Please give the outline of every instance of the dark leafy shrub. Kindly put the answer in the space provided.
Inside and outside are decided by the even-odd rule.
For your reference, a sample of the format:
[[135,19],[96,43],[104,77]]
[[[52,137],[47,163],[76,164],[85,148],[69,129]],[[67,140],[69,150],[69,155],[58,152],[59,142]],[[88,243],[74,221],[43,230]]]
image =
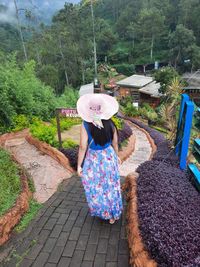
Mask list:
[[148,131],[157,146],[157,151],[154,156],[152,161],[148,161],[139,166],[137,170],[139,174],[137,190],[138,206],[138,213],[140,224],[140,231],[144,242],[153,259],[155,259],[159,267],[196,267],[200,266],[200,252],[199,248],[200,240],[200,199],[199,194],[190,182],[190,178],[187,172],[180,170],[178,159],[173,150],[170,150],[168,141],[165,140],[162,134],[151,128],[136,120],[130,119],[134,123]]
[[78,153],[78,147],[75,148],[61,149],[60,150],[69,160],[71,167],[75,169],[76,171],[77,167]]

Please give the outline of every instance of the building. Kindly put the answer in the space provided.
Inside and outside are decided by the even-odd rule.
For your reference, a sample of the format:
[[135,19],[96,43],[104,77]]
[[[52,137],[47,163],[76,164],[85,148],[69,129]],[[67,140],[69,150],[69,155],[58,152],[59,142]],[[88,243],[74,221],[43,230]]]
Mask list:
[[187,84],[184,88],[184,92],[188,94],[193,101],[194,101],[196,105],[200,106],[200,70],[195,71],[197,72],[191,73],[187,73],[183,74],[182,78]]
[[157,106],[159,103],[161,95],[159,92],[160,84],[155,82],[152,77],[141,75],[133,75],[129,77],[117,82],[118,88],[118,96],[121,97],[131,96],[133,101],[133,103],[140,103],[138,104],[144,103],[142,102],[148,103],[152,106]]
[[79,92],[79,96],[86,95],[84,94],[94,93],[94,84],[92,83],[84,85],[83,84],[80,88]]

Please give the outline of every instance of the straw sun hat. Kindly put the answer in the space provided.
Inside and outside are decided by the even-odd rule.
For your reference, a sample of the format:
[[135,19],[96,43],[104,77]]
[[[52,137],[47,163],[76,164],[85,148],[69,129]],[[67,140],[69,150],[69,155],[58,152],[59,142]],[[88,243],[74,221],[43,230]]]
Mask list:
[[78,113],[80,116],[84,121],[93,123],[96,126],[100,128],[103,127],[101,120],[106,120],[110,119],[113,115],[117,113],[119,108],[119,105],[117,101],[114,97],[104,94],[86,94],[82,96],[81,96],[77,102],[77,109]]

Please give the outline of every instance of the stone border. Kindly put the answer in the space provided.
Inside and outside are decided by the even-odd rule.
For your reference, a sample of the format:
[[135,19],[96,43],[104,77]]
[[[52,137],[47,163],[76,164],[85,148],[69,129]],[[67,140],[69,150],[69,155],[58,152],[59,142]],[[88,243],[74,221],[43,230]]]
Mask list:
[[139,220],[137,210],[137,179],[139,175],[139,174],[135,172],[136,173],[131,173],[126,177],[126,181],[124,186],[124,190],[128,190],[126,192],[126,198],[128,203],[127,212],[127,218],[128,222],[127,229],[128,240],[130,252],[130,262],[131,266],[138,267],[157,267],[157,263],[153,260],[150,257],[143,243],[139,228]]
[[29,143],[35,146],[38,150],[43,152],[44,153],[48,155],[55,160],[72,174],[74,173],[74,171],[73,169],[70,165],[68,158],[62,153],[55,148],[54,148],[48,144],[37,139],[33,137],[29,134],[25,136],[25,138],[27,141]]
[[[26,175],[24,170],[20,167],[21,188],[21,192],[19,196],[17,198],[13,207],[8,210],[5,214],[0,217],[0,246],[6,242],[9,238],[11,234],[12,230],[19,222],[21,218],[29,208],[29,200],[32,195],[32,193],[30,192],[27,179],[28,179]],[[13,160],[18,164],[19,164],[17,160],[12,155]]]
[[[125,180],[125,184],[123,186],[123,191],[125,191],[126,198],[128,203],[127,211],[127,215],[126,216],[128,221],[127,228],[127,233],[130,252],[130,262],[131,266],[136,267],[157,267],[157,263],[153,260],[151,259],[147,250],[146,249],[141,236],[140,233],[139,224],[139,220],[137,210],[137,179],[139,175],[137,172],[132,173],[128,174]],[[137,128],[143,132],[144,132],[152,148],[152,151],[149,160],[151,160],[157,149],[157,148],[153,140],[150,135],[145,129],[141,128],[132,122],[129,121],[129,123],[134,125]]]

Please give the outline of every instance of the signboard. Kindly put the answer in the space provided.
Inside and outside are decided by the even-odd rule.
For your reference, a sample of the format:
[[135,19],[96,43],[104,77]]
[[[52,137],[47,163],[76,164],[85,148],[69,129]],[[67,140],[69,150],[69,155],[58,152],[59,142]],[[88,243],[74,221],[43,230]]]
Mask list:
[[61,150],[62,146],[61,132],[60,125],[60,116],[65,117],[69,117],[73,118],[80,117],[77,111],[77,109],[73,108],[57,108],[56,110],[56,114],[57,130],[59,143],[59,147]]
[[60,110],[60,114],[63,116],[68,117],[80,117],[77,111],[77,109],[71,108],[62,108],[57,110]]

